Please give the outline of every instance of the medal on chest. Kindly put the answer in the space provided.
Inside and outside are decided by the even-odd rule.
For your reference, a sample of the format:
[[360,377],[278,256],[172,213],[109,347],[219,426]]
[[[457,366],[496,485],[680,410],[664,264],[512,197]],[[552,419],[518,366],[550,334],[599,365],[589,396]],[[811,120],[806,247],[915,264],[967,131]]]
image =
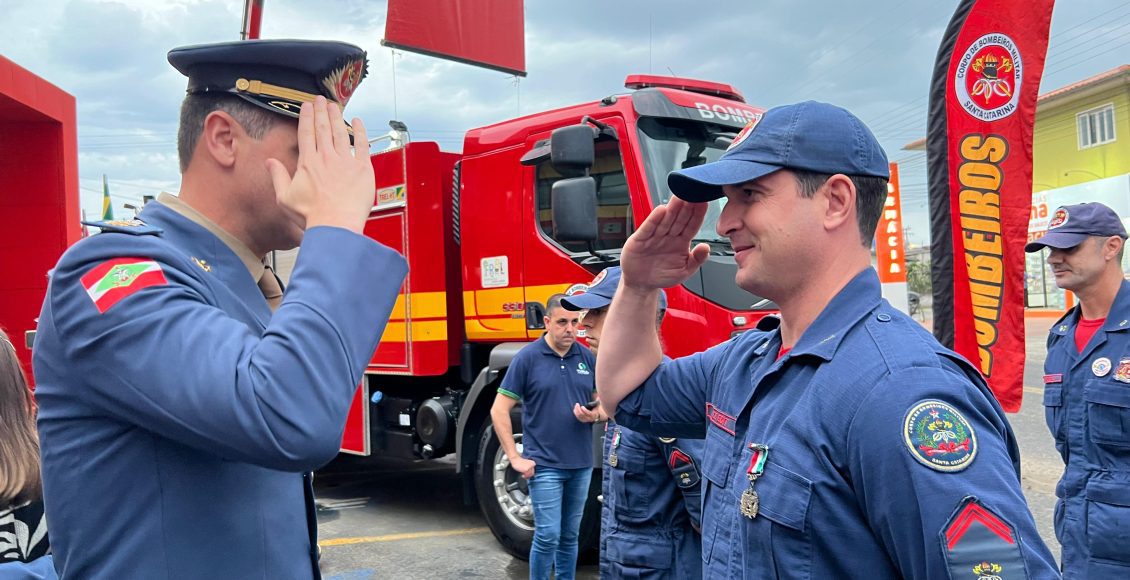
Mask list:
[[740,513],[744,516],[751,519],[755,518],[758,514],[760,502],[758,494],[755,488],[755,482],[763,474],[768,452],[768,446],[751,442],[750,447],[753,451],[747,471],[747,478],[749,482],[749,486],[741,495],[739,506]]
[[621,432],[619,426],[617,426],[612,437],[611,448],[608,459],[608,462],[611,467],[616,467],[618,463],[617,449],[620,441]]

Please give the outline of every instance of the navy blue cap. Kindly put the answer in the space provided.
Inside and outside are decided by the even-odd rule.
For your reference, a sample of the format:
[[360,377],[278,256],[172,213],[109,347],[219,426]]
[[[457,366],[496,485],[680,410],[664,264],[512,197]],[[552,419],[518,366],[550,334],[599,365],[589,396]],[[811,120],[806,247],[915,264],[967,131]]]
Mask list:
[[1025,252],[1036,252],[1046,247],[1065,249],[1075,247],[1089,237],[1096,236],[1104,237],[1118,236],[1124,239],[1128,237],[1125,227],[1119,217],[1110,207],[1098,202],[1085,203],[1058,207],[1054,212],[1046,235],[1025,245]]
[[343,109],[367,72],[366,53],[359,47],[343,42],[303,40],[271,40],[238,41],[180,47],[168,52],[168,62],[188,78],[187,93],[230,93],[271,111],[297,118],[302,103],[311,102],[320,95],[337,102]]
[[869,129],[855,115],[842,108],[813,100],[769,109],[758,119],[752,120],[736,137],[725,153],[715,162],[671,172],[668,177],[668,185],[673,194],[686,201],[703,202],[723,197],[722,186],[739,184],[759,178],[781,169],[794,169],[832,175],[871,176],[889,179],[889,163],[885,153]]
[[[562,298],[561,302],[565,309],[573,311],[590,310],[606,307],[610,304],[618,287],[621,275],[621,268],[617,266],[608,268],[599,273],[590,283],[579,288],[575,294]],[[661,290],[658,309],[665,310],[667,306],[666,293]]]

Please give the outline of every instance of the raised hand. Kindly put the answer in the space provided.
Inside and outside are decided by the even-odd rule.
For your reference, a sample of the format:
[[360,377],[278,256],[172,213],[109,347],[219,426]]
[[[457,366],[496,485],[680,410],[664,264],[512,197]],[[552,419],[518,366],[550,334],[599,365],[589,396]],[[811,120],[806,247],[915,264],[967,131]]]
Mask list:
[[303,103],[300,113],[297,133],[299,153],[296,171],[292,177],[282,162],[276,159],[267,160],[279,204],[304,220],[306,229],[321,225],[341,227],[360,233],[373,205],[375,184],[366,131],[361,119],[354,118],[352,124],[356,147],[351,147],[348,132],[338,105],[320,96],[312,103]]
[[704,203],[690,203],[674,197],[665,205],[656,207],[635,232],[629,237],[621,253],[622,285],[641,290],[667,288],[680,284],[693,275],[709,255],[709,245],[699,244],[690,249],[691,241],[703,224],[708,204]]

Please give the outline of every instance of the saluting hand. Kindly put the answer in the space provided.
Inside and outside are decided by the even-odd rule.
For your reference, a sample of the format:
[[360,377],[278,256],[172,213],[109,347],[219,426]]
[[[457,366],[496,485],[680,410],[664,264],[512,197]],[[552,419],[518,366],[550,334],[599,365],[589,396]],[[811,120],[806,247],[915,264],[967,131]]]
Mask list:
[[369,155],[369,146],[364,125],[360,119],[354,118],[352,124],[356,147],[350,146],[349,135],[338,104],[319,95],[313,103],[304,103],[300,110],[297,134],[299,151],[296,171],[292,177],[283,162],[272,158],[267,161],[279,204],[296,215],[296,221],[303,223],[305,230],[320,225],[340,227],[360,233],[373,205],[375,185],[374,174]]
[[709,255],[709,245],[699,244],[690,249],[690,243],[704,223],[708,203],[692,203],[673,197],[667,204],[655,208],[643,223],[628,239],[621,252],[622,284],[642,290],[668,288],[682,283],[695,273]]

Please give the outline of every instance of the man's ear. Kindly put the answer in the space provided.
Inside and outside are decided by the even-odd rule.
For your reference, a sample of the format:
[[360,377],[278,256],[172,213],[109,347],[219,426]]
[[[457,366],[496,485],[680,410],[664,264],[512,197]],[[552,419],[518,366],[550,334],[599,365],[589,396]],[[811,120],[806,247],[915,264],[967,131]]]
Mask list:
[[1105,259],[1113,261],[1118,259],[1118,255],[1125,243],[1125,241],[1119,236],[1112,236],[1107,238],[1103,245],[1102,251]]
[[236,143],[240,135],[244,133],[243,129],[231,115],[223,111],[213,111],[207,115],[204,121],[203,128],[197,147],[199,151],[203,151],[220,166],[227,168],[234,166],[236,155]]
[[824,197],[825,204],[824,227],[830,231],[846,226],[855,227],[857,221],[855,216],[857,191],[854,184],[848,176],[841,174],[832,175],[822,186],[816,194]]

